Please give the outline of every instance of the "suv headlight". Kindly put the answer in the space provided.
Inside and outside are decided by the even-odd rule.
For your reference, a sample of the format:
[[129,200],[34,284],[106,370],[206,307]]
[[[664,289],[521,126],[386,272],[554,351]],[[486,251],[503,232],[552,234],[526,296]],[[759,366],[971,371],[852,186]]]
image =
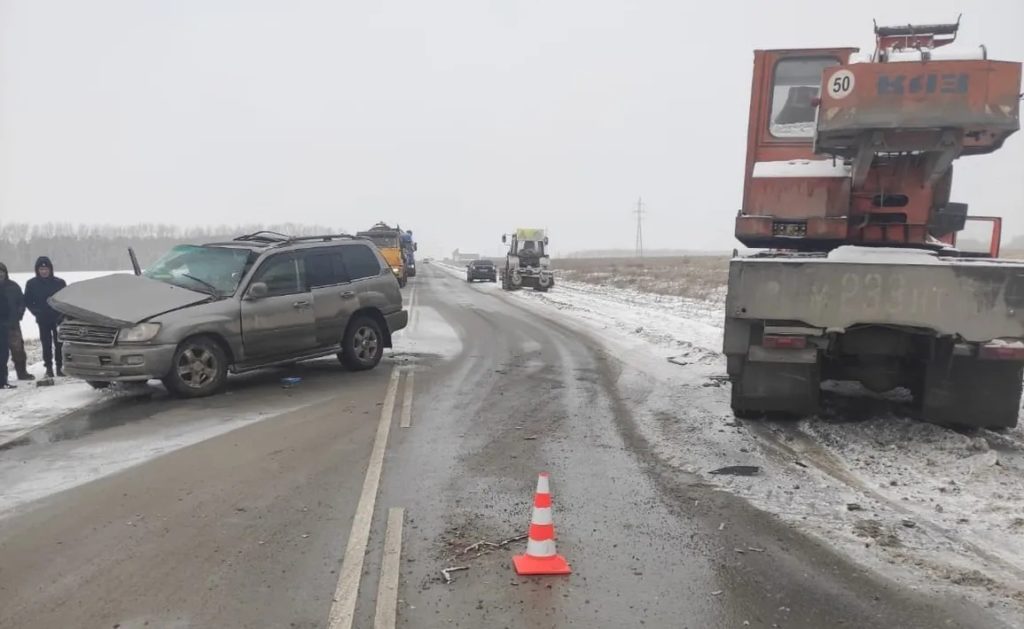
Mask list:
[[153,339],[158,333],[160,329],[160,323],[142,323],[129,328],[122,328],[119,332],[117,338],[118,342],[135,343],[142,342],[146,342]]

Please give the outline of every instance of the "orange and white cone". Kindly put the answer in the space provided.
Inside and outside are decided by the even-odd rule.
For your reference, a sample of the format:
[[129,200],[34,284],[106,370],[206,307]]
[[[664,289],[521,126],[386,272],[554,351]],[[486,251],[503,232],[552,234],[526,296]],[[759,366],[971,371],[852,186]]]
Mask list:
[[548,473],[540,473],[538,481],[529,533],[526,554],[513,556],[514,567],[518,575],[557,575],[570,574],[571,570],[565,558],[556,552]]

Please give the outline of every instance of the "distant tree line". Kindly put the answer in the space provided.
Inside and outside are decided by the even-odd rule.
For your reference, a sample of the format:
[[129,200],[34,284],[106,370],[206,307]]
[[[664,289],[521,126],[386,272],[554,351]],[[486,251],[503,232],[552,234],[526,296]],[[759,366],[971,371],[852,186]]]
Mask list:
[[51,258],[57,271],[96,271],[129,269],[131,265],[127,249],[133,247],[139,259],[140,264],[144,266],[154,261],[174,246],[187,243],[202,243],[229,240],[240,235],[265,230],[291,235],[304,235],[338,233],[345,230],[319,225],[288,223],[268,225],[254,224],[232,226],[226,225],[186,227],[152,223],[123,226],[58,223],[31,224],[21,223],[0,223],[0,261],[6,264],[11,272],[31,272],[38,257],[45,254]]

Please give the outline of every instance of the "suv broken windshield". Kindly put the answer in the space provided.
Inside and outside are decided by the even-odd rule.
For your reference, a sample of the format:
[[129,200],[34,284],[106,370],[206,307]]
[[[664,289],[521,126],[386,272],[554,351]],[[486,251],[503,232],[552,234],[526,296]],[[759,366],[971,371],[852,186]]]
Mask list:
[[175,247],[149,267],[142,275],[152,279],[194,290],[198,287],[216,297],[225,297],[234,294],[241,280],[255,256],[250,250],[235,248],[187,245],[181,245]]

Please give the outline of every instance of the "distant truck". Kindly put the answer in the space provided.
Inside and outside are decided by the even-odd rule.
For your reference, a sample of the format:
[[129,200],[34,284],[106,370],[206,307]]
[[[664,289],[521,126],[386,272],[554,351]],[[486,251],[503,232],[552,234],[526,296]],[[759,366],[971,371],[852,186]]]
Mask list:
[[403,233],[399,227],[391,227],[380,221],[368,230],[358,232],[357,236],[368,239],[375,244],[387,262],[391,270],[397,279],[400,287],[404,288],[407,284],[409,275],[402,241]]
[[518,228],[511,236],[511,243],[508,235],[502,235],[502,242],[510,245],[500,272],[502,289],[507,290],[515,290],[526,287],[533,288],[538,291],[545,292],[554,286],[554,275],[550,268],[550,259],[547,249],[550,240],[543,229],[527,228]]

